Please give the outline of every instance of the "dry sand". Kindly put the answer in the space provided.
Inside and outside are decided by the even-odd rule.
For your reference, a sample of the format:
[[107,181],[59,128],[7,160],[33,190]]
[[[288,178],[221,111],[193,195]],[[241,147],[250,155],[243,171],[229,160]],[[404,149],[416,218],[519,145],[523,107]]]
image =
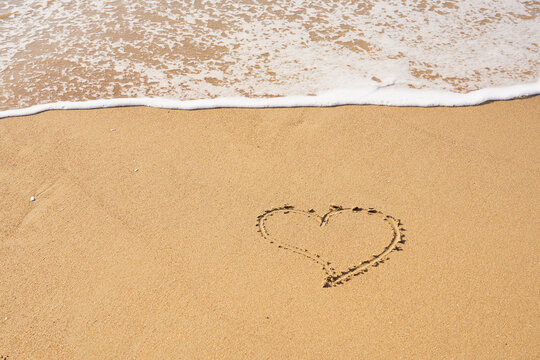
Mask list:
[[[513,359],[533,359],[540,353],[538,233],[540,156],[540,97],[461,108],[398,108],[367,106],[259,110],[239,109],[172,111],[147,108],[123,108],[83,111],[52,111],[29,117],[0,119],[0,354],[11,359]],[[359,274],[344,284],[323,288],[327,272],[349,269]],[[347,208],[339,213],[321,218],[333,205]],[[288,204],[296,208],[276,211],[261,218],[265,211]],[[384,214],[353,211],[353,207],[372,208]],[[394,242],[395,233],[406,235],[406,244]],[[390,246],[383,258],[371,258]],[[354,268],[363,262],[368,272]]]

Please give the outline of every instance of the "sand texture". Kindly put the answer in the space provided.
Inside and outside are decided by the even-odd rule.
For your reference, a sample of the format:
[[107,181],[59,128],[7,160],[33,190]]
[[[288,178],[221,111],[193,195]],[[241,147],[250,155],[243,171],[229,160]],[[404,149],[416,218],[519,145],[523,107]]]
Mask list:
[[538,238],[540,205],[540,97],[461,108],[399,108],[368,106],[256,110],[232,109],[173,111],[139,107],[80,111],[50,111],[34,116],[0,119],[0,355],[12,360],[25,359],[532,359],[540,355],[540,295]]

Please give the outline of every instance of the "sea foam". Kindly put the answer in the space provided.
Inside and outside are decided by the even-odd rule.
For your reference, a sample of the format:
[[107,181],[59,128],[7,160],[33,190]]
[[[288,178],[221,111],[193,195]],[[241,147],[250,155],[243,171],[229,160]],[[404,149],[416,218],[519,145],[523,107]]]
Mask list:
[[465,94],[439,91],[388,88],[342,89],[334,90],[314,96],[296,96],[265,98],[226,97],[222,98],[191,100],[186,101],[162,98],[124,98],[81,101],[65,101],[31,106],[26,108],[0,111],[0,118],[30,115],[50,110],[59,110],[90,109],[133,106],[146,106],[159,108],[189,110],[219,108],[258,108],[281,107],[326,107],[344,105],[367,105],[410,106],[424,107],[443,106],[448,107],[477,105],[488,101],[512,99],[540,94],[540,81],[533,83],[502,87],[487,88],[471,92]]
[[[41,104],[58,103],[62,105],[39,105],[43,108],[118,105],[149,105],[162,107],[187,108],[226,106],[260,107],[363,103],[393,105],[452,106],[478,103],[487,100],[530,94],[540,76],[539,38],[540,28],[540,3],[536,1],[507,0],[334,0],[315,3],[307,0],[250,0],[228,1],[191,0],[142,0],[134,2],[115,0],[5,0],[0,3],[0,111],[23,109]],[[109,99],[90,102],[80,105],[83,100]]]

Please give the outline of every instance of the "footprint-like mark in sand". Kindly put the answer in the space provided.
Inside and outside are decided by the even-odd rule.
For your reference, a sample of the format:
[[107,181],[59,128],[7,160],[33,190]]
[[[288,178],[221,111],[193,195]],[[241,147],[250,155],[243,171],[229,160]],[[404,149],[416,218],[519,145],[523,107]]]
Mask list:
[[[258,231],[265,240],[279,248],[298,254],[320,265],[325,273],[325,277],[323,283],[323,287],[335,287],[349,281],[354,277],[368,272],[368,268],[372,267],[376,267],[388,260],[390,253],[403,250],[403,246],[406,242],[404,232],[406,230],[400,220],[390,215],[387,215],[380,211],[372,208],[364,208],[358,207],[350,208],[346,208],[339,206],[331,206],[330,211],[322,216],[318,215],[313,209],[306,211],[297,209],[292,206],[287,205],[282,207],[268,210],[258,217],[257,225]],[[301,246],[290,244],[296,239],[280,239],[269,229],[268,224],[269,219],[278,215],[286,216],[291,215],[306,217],[317,222],[320,227],[326,227],[338,217],[344,214],[353,214],[376,217],[380,219],[390,227],[392,234],[391,239],[382,246],[377,249],[377,254],[356,261],[347,268],[335,269],[329,259],[326,259],[320,254],[315,253]],[[353,241],[356,239],[349,239]]]

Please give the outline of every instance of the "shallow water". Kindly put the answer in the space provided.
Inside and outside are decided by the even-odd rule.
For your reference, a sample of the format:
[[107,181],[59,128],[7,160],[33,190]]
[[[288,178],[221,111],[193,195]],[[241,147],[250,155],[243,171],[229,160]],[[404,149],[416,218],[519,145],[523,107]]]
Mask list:
[[299,0],[185,1],[150,0],[131,2],[124,1],[38,0],[4,0],[0,4],[0,111],[51,102],[132,97],[163,97],[182,100],[209,99],[220,97],[267,97],[317,94],[333,89],[356,89],[376,86],[381,87],[428,89],[464,93],[488,87],[505,86],[536,81],[540,76],[539,44],[540,40],[540,2],[511,0],[373,0],[363,1],[343,0],[316,2]]

